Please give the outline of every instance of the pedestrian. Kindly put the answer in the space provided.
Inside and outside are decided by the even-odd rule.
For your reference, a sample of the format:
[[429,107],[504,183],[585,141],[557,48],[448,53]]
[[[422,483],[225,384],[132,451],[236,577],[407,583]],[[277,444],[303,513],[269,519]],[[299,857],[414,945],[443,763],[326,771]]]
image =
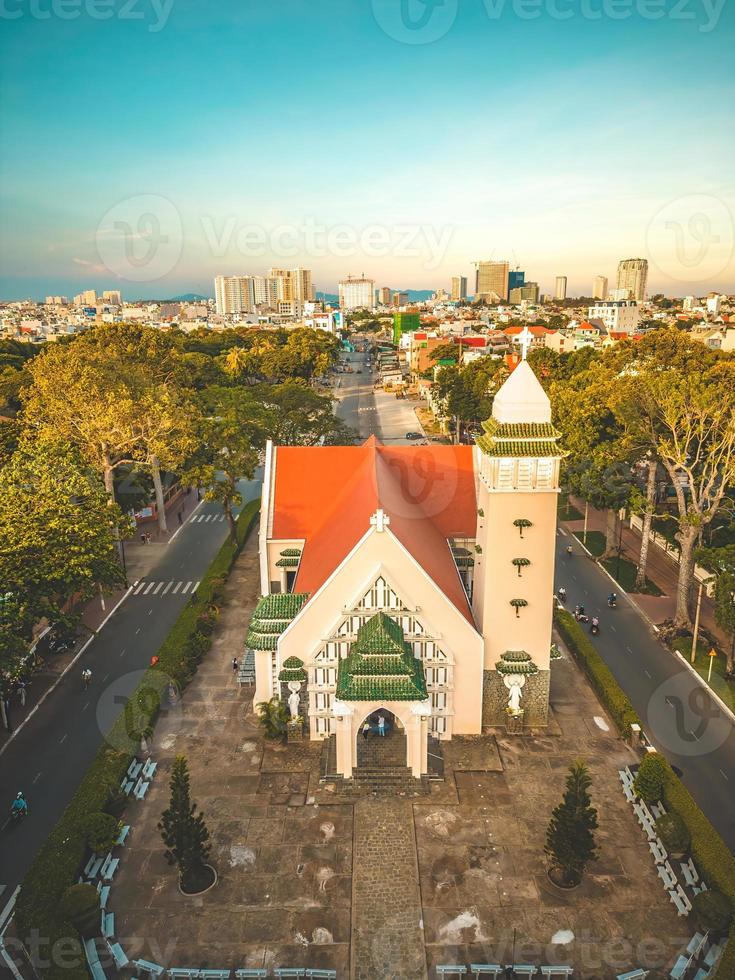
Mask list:
[[385,736],[385,718],[381,713],[378,718],[378,731],[380,736]]
[[87,667],[82,670],[82,678],[83,688],[85,691],[88,689],[92,676],[92,671]]
[[2,719],[7,732],[12,734],[13,730],[10,711],[11,711],[11,706],[10,699],[7,695],[3,695],[0,699],[0,714],[2,714]]
[[238,657],[233,657],[232,662],[232,666],[233,674],[237,674],[239,667],[239,662],[237,658]]
[[177,517],[179,526],[183,526],[183,517],[182,512],[180,509],[177,514]]
[[151,534],[148,532],[146,532],[145,537],[146,541],[145,542],[146,544],[150,544],[151,540]]
[[145,533],[146,532],[141,532],[140,537],[141,542],[144,546],[147,542],[147,537]]
[[362,731],[364,740],[367,740],[370,732],[370,724],[367,719],[362,726]]
[[21,679],[18,683],[18,690],[21,707],[25,707],[26,701],[26,682]]
[[153,655],[150,660],[150,666],[152,667],[156,666],[159,661],[159,657],[157,655]]

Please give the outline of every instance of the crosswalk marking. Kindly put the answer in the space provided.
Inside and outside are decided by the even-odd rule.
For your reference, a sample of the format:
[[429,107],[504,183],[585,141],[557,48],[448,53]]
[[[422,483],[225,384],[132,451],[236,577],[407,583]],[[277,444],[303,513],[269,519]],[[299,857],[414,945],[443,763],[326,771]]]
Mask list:
[[225,514],[208,513],[210,514],[203,514],[195,515],[190,518],[190,522],[193,523],[211,522],[212,523],[225,521]]
[[168,594],[172,595],[192,595],[198,588],[200,584],[200,579],[195,582],[183,580],[158,580],[150,581],[144,579],[137,583],[133,590],[132,595],[136,596],[154,598],[152,597],[162,598]]

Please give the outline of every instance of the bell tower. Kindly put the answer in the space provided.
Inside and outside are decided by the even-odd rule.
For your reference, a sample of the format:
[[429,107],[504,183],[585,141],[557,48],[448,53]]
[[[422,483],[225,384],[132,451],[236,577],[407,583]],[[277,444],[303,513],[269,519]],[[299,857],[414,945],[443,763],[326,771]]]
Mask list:
[[547,724],[549,691],[555,545],[561,452],[557,446],[559,434],[552,424],[550,401],[524,357],[495,396],[491,418],[483,424],[484,432],[475,445],[475,470],[479,479],[473,606],[476,621],[484,639],[483,725],[504,725],[510,708],[508,683],[503,682],[509,663],[525,663],[520,704],[514,703],[521,727],[542,727]]

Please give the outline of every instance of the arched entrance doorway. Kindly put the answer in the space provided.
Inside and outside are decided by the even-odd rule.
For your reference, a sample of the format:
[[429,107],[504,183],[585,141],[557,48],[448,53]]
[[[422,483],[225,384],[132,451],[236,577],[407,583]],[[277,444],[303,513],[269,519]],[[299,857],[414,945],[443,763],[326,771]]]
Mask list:
[[384,708],[379,708],[370,712],[358,726],[356,753],[357,767],[363,769],[392,769],[398,767],[407,767],[407,741],[404,727],[399,718],[392,712]]

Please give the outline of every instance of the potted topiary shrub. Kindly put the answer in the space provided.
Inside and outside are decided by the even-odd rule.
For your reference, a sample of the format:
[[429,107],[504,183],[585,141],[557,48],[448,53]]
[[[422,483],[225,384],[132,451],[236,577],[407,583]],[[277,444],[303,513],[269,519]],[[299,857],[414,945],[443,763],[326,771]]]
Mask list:
[[673,858],[683,858],[690,847],[690,836],[685,824],[679,815],[675,813],[668,813],[660,817],[655,823],[655,829],[665,848]]
[[730,900],[721,892],[713,890],[707,890],[696,895],[692,900],[692,913],[699,927],[705,931],[711,930],[717,933],[724,933],[728,931],[733,917],[733,910]]
[[640,765],[634,781],[633,787],[636,794],[647,803],[654,803],[662,799],[664,776],[666,765],[662,757],[657,753],[647,753]]
[[63,919],[72,924],[86,940],[100,934],[100,896],[95,886],[84,883],[82,884],[75,884],[66,889],[62,895],[59,907]]

